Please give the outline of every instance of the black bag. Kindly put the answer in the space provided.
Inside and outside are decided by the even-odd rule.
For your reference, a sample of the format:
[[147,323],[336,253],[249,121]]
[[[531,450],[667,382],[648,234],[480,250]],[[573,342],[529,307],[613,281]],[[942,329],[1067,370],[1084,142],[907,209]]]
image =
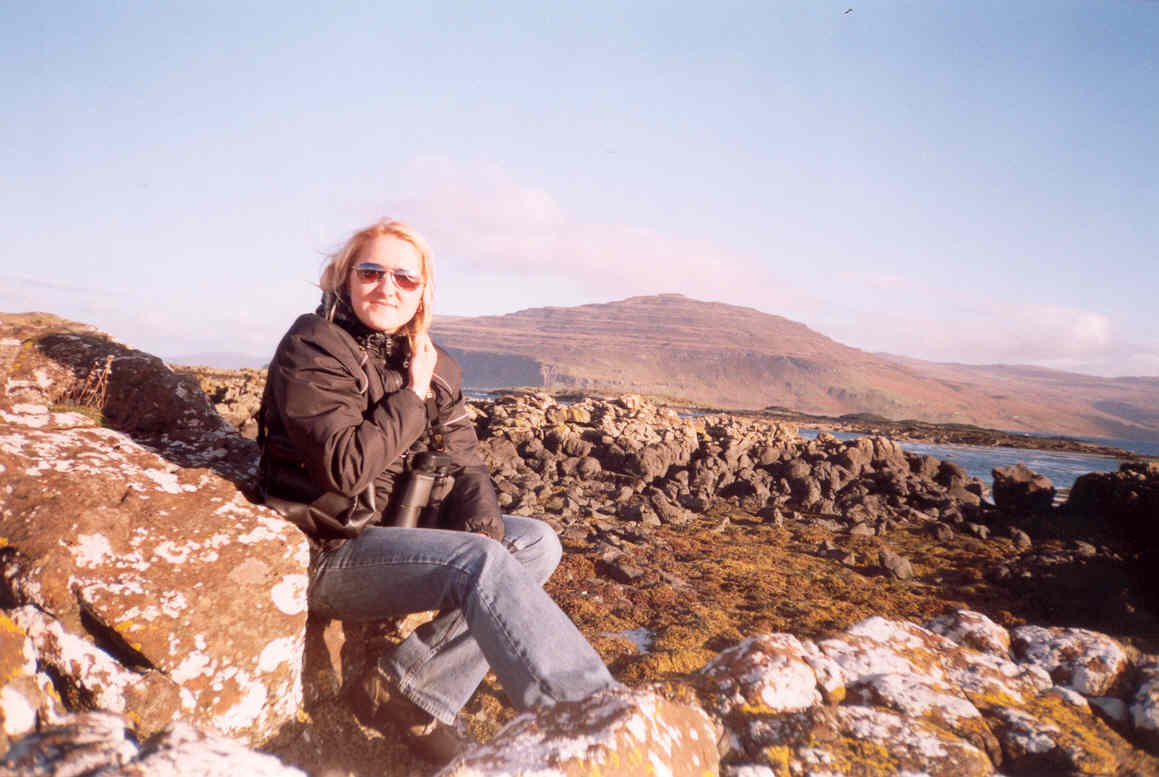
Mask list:
[[307,534],[318,539],[353,538],[377,518],[374,484],[370,484],[353,499],[335,491],[320,491],[303,467],[266,467],[267,458],[263,455],[263,471],[261,480],[265,487],[264,502]]

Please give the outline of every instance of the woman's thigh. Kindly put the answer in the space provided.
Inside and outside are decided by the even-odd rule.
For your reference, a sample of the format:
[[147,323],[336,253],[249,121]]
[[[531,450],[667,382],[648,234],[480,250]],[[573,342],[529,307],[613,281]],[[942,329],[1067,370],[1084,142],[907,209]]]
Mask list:
[[552,529],[539,520],[504,515],[507,532],[503,545],[485,536],[459,531],[370,527],[335,550],[316,558],[308,596],[312,612],[343,620],[374,620],[414,612],[458,606],[468,583],[477,577],[484,566],[507,567],[505,575],[528,574],[542,585],[559,563],[561,549]]
[[372,620],[421,611],[441,609],[454,603],[449,600],[460,576],[469,575],[479,559],[487,555],[486,543],[498,544],[483,536],[464,532],[432,529],[408,529],[392,527],[369,527],[356,537],[315,559],[309,591],[309,601],[312,612],[344,620]]

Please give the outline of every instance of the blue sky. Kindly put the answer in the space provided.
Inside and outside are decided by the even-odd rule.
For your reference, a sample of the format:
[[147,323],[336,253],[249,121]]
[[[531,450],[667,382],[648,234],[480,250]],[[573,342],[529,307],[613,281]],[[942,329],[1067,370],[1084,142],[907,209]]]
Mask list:
[[801,2],[777,3],[488,4],[68,3],[6,8],[0,34],[0,67],[3,265],[0,269],[0,311],[44,310],[96,325],[130,344],[167,357],[216,350],[267,356],[295,314],[313,308],[322,258],[356,228],[387,214],[408,221],[429,237],[438,258],[437,312],[460,315],[502,314],[529,307],[574,305],[670,291],[747,306],[798,320],[849,346],[941,361],[1028,363],[1105,375],[1159,375],[1159,4],[1153,0],[1006,2]]

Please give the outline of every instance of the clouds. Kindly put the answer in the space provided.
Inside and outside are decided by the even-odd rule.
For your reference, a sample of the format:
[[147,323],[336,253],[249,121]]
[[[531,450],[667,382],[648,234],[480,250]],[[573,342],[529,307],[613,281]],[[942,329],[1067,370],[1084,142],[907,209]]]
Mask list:
[[562,283],[575,292],[597,299],[613,299],[642,294],[678,292],[701,298],[737,301],[737,291],[759,285],[775,295],[782,288],[762,262],[732,253],[709,235],[697,235],[694,226],[688,235],[677,235],[643,226],[618,223],[610,213],[595,219],[570,211],[547,190],[519,181],[497,165],[456,163],[446,159],[418,159],[403,174],[412,197],[392,203],[391,211],[416,224],[429,238],[440,258],[440,268],[449,267],[453,273],[481,273],[508,281],[518,293],[519,287],[543,291],[541,304],[555,304],[551,290]]
[[613,217],[585,218],[546,189],[523,181],[498,165],[457,162],[443,157],[413,161],[400,177],[413,196],[390,204],[389,211],[415,223],[430,239],[440,260],[440,309],[451,314],[502,314],[524,307],[577,304],[668,292],[752,307],[800,321],[846,345],[937,361],[1029,364],[1109,376],[1159,373],[1159,347],[1143,346],[1135,333],[1117,331],[1114,318],[1105,313],[1051,303],[1046,288],[1042,300],[1019,301],[973,288],[961,269],[943,276],[936,272],[904,274],[852,269],[841,257],[797,256],[798,243],[765,243],[763,255],[754,258],[732,249],[728,235],[713,235],[693,222],[682,235],[616,221]]
[[[796,230],[777,227],[764,235],[724,232],[693,219],[680,223],[679,230],[632,222],[626,214],[587,211],[565,199],[566,187],[548,188],[497,164],[428,156],[400,166],[375,191],[407,192],[407,197],[379,199],[367,192],[313,211],[296,231],[268,229],[279,238],[260,256],[198,283],[162,286],[160,293],[127,293],[14,277],[0,277],[0,310],[42,310],[95,325],[131,345],[166,356],[207,350],[268,355],[294,316],[315,306],[316,290],[309,284],[320,260],[313,249],[335,249],[352,230],[386,214],[410,222],[429,238],[439,262],[437,312],[455,315],[499,315],[529,307],[568,306],[670,292],[754,308],[802,322],[845,345],[943,362],[1028,364],[1101,375],[1159,375],[1159,344],[1145,331],[1129,331],[1121,315],[1053,302],[1049,283],[1041,283],[1033,298],[1015,299],[964,263],[943,267],[933,260],[877,269],[878,259],[843,256],[841,244],[809,244]],[[136,289],[137,278],[119,282]]]
[[849,322],[835,323],[830,330],[822,330],[839,341],[871,351],[882,351],[934,361],[979,364],[1026,364],[1102,376],[1155,375],[1159,369],[1159,345],[1143,343],[1138,333],[1117,331],[1113,318],[1102,313],[1056,305],[999,301],[963,306],[957,290],[943,289],[935,293],[927,286],[922,308],[886,310],[868,308],[857,312]]

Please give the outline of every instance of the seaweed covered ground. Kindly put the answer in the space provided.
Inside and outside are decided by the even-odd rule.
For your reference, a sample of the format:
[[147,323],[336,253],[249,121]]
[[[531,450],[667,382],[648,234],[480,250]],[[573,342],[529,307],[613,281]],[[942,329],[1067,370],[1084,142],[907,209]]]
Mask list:
[[[1007,628],[1027,623],[1085,627],[1107,633],[1145,652],[1159,651],[1159,620],[1140,603],[1141,593],[1132,587],[1127,549],[1107,548],[1096,557],[1082,558],[1074,552],[1075,541],[1061,538],[1041,541],[1029,550],[1019,550],[1012,539],[981,539],[963,533],[941,541],[920,528],[900,528],[884,537],[858,537],[810,524],[807,514],[774,523],[723,504],[683,528],[631,526],[623,523],[568,527],[562,533],[565,557],[546,588],[595,645],[618,679],[633,686],[654,682],[688,687],[689,675],[722,650],[751,635],[785,631],[802,638],[820,639],[874,615],[922,623],[960,607],[982,612]],[[491,676],[468,708],[475,733],[485,739],[513,714]],[[876,559],[884,546],[910,560],[915,576],[905,581],[885,573]]]

